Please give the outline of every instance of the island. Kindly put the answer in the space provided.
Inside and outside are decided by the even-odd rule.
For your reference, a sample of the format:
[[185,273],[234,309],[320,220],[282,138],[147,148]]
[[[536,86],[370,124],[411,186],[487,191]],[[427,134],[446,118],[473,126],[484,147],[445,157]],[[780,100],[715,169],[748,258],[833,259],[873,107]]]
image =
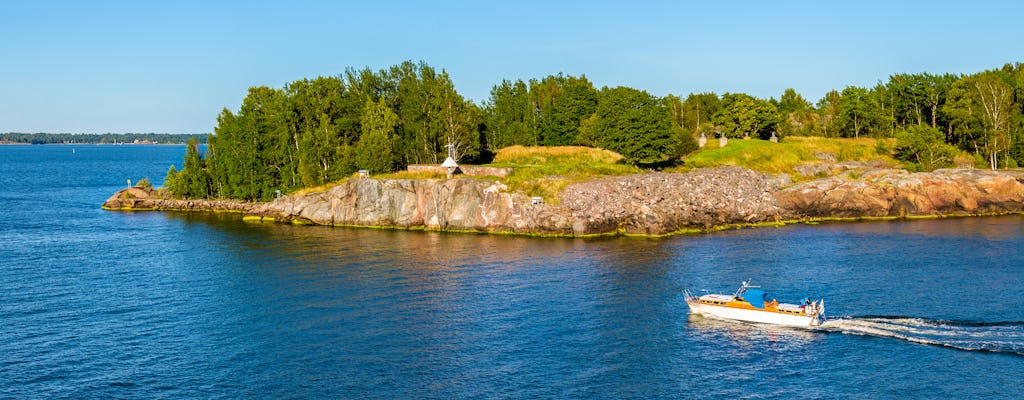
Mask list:
[[809,172],[834,171],[834,175],[795,183],[786,175],[770,176],[747,168],[735,166],[706,167],[678,173],[655,172],[598,177],[566,186],[557,197],[538,202],[526,193],[511,191],[501,178],[462,177],[402,178],[351,177],[329,187],[286,195],[267,202],[173,198],[164,188],[136,187],[120,190],[102,205],[109,210],[167,210],[240,212],[248,221],[459,232],[474,232],[573,237],[604,235],[660,236],[753,226],[822,221],[992,215],[1024,212],[1024,170],[996,171],[977,169],[941,169],[930,172],[911,172],[876,163],[819,161],[800,165]]
[[492,88],[490,99],[478,105],[460,96],[446,72],[421,63],[406,62],[381,71],[348,69],[343,75],[295,81],[282,88],[252,87],[237,111],[223,110],[205,148],[190,140],[181,168],[170,166],[163,188],[135,187],[119,191],[103,205],[110,210],[192,210],[241,212],[248,221],[561,236],[620,235],[657,236],[742,226],[840,219],[879,219],[1002,214],[1024,212],[1024,176],[1017,166],[1024,162],[1023,105],[1015,93],[1024,93],[1024,66],[1018,63],[970,75],[896,74],[873,88],[851,86],[830,92],[814,105],[790,88],[778,98],[763,99],[741,93],[704,93],[659,97],[631,87],[597,88],[584,76],[551,75],[540,79],[503,81]]

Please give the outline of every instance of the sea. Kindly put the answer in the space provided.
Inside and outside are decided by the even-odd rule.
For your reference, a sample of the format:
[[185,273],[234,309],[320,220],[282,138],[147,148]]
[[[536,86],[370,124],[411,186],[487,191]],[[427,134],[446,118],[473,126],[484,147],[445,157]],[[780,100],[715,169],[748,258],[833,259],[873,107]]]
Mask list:
[[[160,186],[171,164],[181,167],[183,145],[76,145],[0,146],[0,398],[204,398],[456,399],[465,398],[642,399],[1019,398],[1024,392],[1024,218],[1020,215],[761,227],[656,239],[626,238],[577,239],[323,227],[243,222],[237,213],[107,212],[99,206],[114,192],[143,177]],[[731,293],[746,279],[780,300],[825,299],[828,319],[821,328],[801,329],[711,320],[689,314],[683,291]]]

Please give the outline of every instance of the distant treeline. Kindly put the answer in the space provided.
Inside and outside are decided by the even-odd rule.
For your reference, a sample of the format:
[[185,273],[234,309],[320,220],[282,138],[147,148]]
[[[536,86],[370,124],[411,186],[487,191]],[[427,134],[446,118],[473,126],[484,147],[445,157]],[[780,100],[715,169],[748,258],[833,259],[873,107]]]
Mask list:
[[896,147],[884,149],[916,170],[952,166],[955,159],[997,169],[1024,165],[1024,65],[1017,63],[970,75],[896,74],[870,88],[853,86],[831,91],[814,104],[792,89],[786,89],[779,98],[762,99],[742,93],[705,93],[659,97],[630,87],[597,88],[584,76],[551,75],[540,79],[504,81],[492,87],[490,98],[479,106],[459,95],[445,70],[437,71],[424,63],[406,62],[381,71],[347,69],[342,75],[295,81],[282,88],[251,87],[238,111],[223,109],[205,155],[190,145],[180,172],[172,168],[166,181],[173,194],[186,197],[220,197],[266,201],[278,190],[284,192],[334,181],[363,168],[375,173],[404,169],[408,164],[439,163],[452,151],[459,162],[486,163],[497,150],[510,145],[544,146],[579,145],[605,148],[622,154],[626,163],[655,168],[679,162],[681,156],[696,149],[696,136],[761,137],[796,135],[896,138]]
[[138,142],[168,144],[184,144],[194,139],[201,143],[206,143],[208,134],[171,134],[149,133],[134,133],[116,134],[112,133],[98,134],[47,133],[1,133],[0,138],[0,143],[56,144],[74,143],[97,144],[132,143]]

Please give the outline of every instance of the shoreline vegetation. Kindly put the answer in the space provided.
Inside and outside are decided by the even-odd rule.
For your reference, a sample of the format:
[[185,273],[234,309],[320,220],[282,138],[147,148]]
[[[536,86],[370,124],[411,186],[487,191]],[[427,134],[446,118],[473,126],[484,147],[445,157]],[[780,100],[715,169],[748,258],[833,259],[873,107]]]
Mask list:
[[117,134],[113,133],[99,134],[57,133],[0,133],[0,145],[49,144],[179,144],[186,144],[191,140],[195,140],[199,143],[205,143],[207,139],[207,134],[172,134],[150,133],[129,133]]
[[[490,99],[478,105],[460,96],[446,72],[421,63],[406,62],[380,71],[349,69],[337,76],[298,80],[281,88],[251,87],[238,111],[222,110],[204,151],[196,139],[189,142],[180,170],[172,164],[165,179],[166,190],[146,193],[148,203],[113,196],[107,208],[140,207],[163,209],[217,209],[198,205],[229,201],[248,204],[245,219],[310,224],[567,236],[616,234],[654,236],[722,227],[852,218],[896,218],[953,215],[982,215],[1020,212],[1024,203],[1024,178],[1016,167],[1024,163],[1024,65],[1017,63],[970,75],[896,74],[870,88],[853,86],[833,91],[814,104],[789,88],[779,98],[761,99],[741,93],[705,93],[659,97],[630,87],[597,88],[584,76],[553,75],[525,82],[504,80],[492,88]],[[421,166],[438,165],[448,157],[458,163],[514,171],[501,177],[449,176]]]

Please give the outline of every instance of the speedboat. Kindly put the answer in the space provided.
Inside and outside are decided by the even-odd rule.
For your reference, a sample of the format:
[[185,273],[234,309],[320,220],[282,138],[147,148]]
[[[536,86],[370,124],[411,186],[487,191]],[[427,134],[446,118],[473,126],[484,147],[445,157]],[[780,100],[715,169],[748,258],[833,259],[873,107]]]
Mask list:
[[819,326],[824,318],[824,300],[812,301],[806,298],[799,304],[780,303],[774,299],[769,300],[766,292],[758,286],[749,285],[749,281],[743,281],[741,286],[733,295],[721,294],[705,294],[698,297],[684,290],[685,299],[692,313],[703,316],[721,319],[804,327],[812,327]]

